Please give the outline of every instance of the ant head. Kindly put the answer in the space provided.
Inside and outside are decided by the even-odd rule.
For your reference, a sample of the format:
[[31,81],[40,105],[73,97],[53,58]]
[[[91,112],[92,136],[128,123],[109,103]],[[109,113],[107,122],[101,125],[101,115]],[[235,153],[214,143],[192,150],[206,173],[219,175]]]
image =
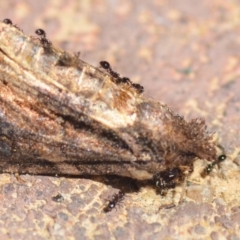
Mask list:
[[9,19],[5,19],[2,21],[6,24],[8,24],[12,25],[12,21]]
[[45,31],[41,29],[37,29],[35,32],[37,35],[45,37],[46,35]]
[[220,155],[218,158],[218,162],[222,162],[223,161],[228,157],[224,154]]
[[100,63],[101,67],[108,70],[109,68],[110,70],[110,64],[106,61],[101,61]]

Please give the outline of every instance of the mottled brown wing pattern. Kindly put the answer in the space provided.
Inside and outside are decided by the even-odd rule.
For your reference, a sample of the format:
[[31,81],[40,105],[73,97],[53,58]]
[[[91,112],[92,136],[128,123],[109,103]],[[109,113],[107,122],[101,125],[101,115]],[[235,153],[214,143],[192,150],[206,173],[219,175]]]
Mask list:
[[36,30],[39,38],[27,36],[15,26],[3,21],[0,25],[0,154],[0,172],[9,172],[39,174],[80,175],[84,174],[97,175],[105,175],[110,174],[129,177],[140,180],[147,180],[152,179],[162,188],[168,188],[184,181],[185,177],[193,171],[193,163],[196,157],[203,158],[213,162],[216,158],[216,148],[211,136],[206,130],[205,122],[200,119],[194,119],[187,123],[182,117],[174,113],[165,105],[142,96],[143,89],[139,84],[135,84],[115,72],[108,66],[103,69],[94,67],[78,58],[79,54],[71,54],[56,48],[47,39],[44,31]]

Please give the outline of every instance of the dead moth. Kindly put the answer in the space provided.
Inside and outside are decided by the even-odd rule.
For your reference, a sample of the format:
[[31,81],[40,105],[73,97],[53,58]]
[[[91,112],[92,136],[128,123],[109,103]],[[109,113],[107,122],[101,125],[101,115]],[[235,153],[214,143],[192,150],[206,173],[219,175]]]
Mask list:
[[214,163],[216,156],[216,147],[212,140],[212,136],[207,132],[205,123],[203,119],[194,119],[187,121],[163,104],[144,97],[132,84],[119,84],[119,79],[110,72],[104,69],[94,67],[73,55],[55,47],[46,38],[45,32],[38,31],[39,39],[27,36],[11,24],[0,22],[0,162],[0,171],[9,173],[77,176],[82,175],[114,175],[132,178],[138,180],[149,180],[162,189],[174,188],[176,184],[181,184],[193,170],[193,163],[196,158],[205,159]]

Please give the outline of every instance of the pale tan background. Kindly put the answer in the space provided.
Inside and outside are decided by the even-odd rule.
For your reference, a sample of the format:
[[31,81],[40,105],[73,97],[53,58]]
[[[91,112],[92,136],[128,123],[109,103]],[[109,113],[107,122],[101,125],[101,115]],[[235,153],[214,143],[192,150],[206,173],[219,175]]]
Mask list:
[[[0,2],[0,15],[2,19],[9,18],[29,35],[34,35],[35,28],[43,28],[47,33],[47,37],[57,46],[71,52],[80,51],[83,60],[97,66],[100,60],[108,60],[116,71],[145,86],[145,95],[166,103],[175,111],[189,118],[194,117],[205,117],[210,131],[216,131],[221,144],[225,147],[228,157],[219,170],[215,169],[210,178],[202,179],[198,176],[203,161],[197,165],[188,188],[186,202],[172,209],[157,210],[162,204],[171,202],[171,194],[163,198],[155,194],[154,190],[149,188],[142,189],[139,193],[127,194],[122,206],[108,214],[104,214],[101,209],[107,197],[117,191],[110,186],[92,180],[59,178],[38,176],[21,176],[27,183],[21,183],[12,175],[0,174],[0,239],[205,239],[240,239],[240,166],[240,129],[239,125],[240,117],[240,79],[240,1],[234,0],[193,1],[189,0],[157,0],[153,1],[135,0],[102,0],[67,1],[61,0],[39,1],[10,0]],[[64,197],[63,203],[56,203],[50,199],[60,192]]]

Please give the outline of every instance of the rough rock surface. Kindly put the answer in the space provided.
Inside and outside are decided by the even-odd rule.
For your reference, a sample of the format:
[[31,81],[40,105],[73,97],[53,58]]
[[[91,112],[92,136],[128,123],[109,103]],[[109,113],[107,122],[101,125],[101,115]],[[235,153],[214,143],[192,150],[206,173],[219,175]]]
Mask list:
[[[240,177],[240,143],[239,113],[240,99],[239,95],[240,81],[238,80],[240,72],[240,7],[238,1],[194,1],[184,0],[139,1],[135,0],[117,1],[65,1],[61,0],[41,1],[20,1],[1,1],[0,8],[2,19],[9,18],[29,35],[34,35],[35,28],[43,28],[47,33],[47,37],[57,46],[73,52],[80,51],[83,60],[97,66],[101,60],[108,60],[116,71],[144,85],[146,95],[167,104],[174,110],[189,119],[193,117],[204,117],[211,131],[215,132],[219,142],[224,147],[228,157],[221,165],[218,170],[217,166],[210,175],[203,179],[199,173],[208,164],[203,161],[196,162],[195,170],[188,182],[185,202],[173,208],[160,208],[165,204],[178,201],[182,189],[177,187],[174,195],[171,191],[164,197],[158,196],[152,188],[142,188],[140,192],[128,193],[120,206],[106,215],[102,210],[107,198],[118,190],[100,182],[87,179],[76,179],[39,176],[21,176],[23,182],[8,174],[0,175],[1,190],[0,195],[0,239],[206,239],[240,239],[240,189],[239,185]],[[59,193],[65,198],[58,203],[51,199]]]

